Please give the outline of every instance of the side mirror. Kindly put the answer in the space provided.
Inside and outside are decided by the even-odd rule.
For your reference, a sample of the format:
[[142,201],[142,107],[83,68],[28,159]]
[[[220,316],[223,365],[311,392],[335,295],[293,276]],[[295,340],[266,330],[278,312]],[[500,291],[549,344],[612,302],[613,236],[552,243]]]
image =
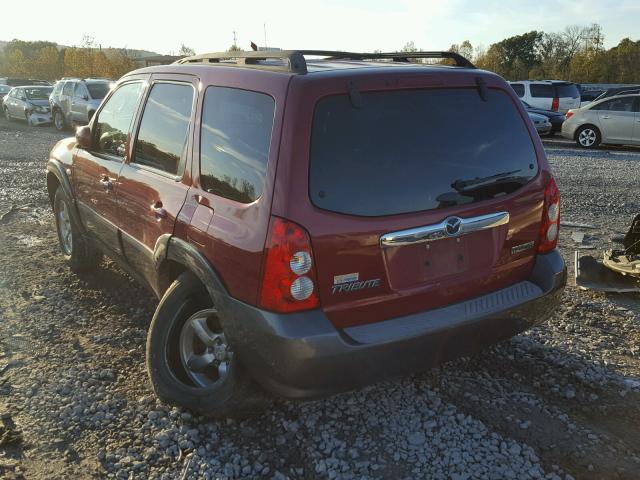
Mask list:
[[84,96],[82,97],[84,101],[88,101],[89,99],[88,95],[84,94],[86,95],[82,95]]
[[76,131],[75,136],[77,144],[80,147],[88,149],[91,148],[91,130],[90,126],[86,125],[77,128]]

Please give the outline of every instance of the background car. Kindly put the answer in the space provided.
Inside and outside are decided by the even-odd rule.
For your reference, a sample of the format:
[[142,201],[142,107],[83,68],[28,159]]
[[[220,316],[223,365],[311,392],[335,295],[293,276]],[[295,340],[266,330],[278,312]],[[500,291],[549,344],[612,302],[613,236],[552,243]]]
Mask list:
[[37,125],[51,122],[51,114],[48,99],[53,87],[36,85],[34,86],[13,87],[3,100],[3,108],[4,114],[7,120],[18,119],[26,120],[29,125]]
[[6,85],[13,86],[51,86],[50,82],[43,80],[25,78],[15,77],[8,77],[3,80]]
[[640,94],[640,85],[627,85],[623,86],[610,88],[605,91],[598,96],[595,100],[602,100],[609,97],[630,94]]
[[520,99],[525,101],[530,105],[534,107],[565,113],[570,109],[580,107],[580,92],[578,87],[575,83],[563,81],[549,80],[542,80],[538,81],[526,81],[510,82],[510,84]]
[[1,85],[0,83],[0,102],[2,102],[2,101],[7,94],[8,94],[12,87],[7,85]]
[[581,90],[581,99],[580,106],[581,108],[587,105],[593,101],[599,98],[606,91],[602,90]]
[[596,148],[600,143],[615,144],[640,144],[640,94],[617,96],[593,102],[587,106],[576,110],[571,110],[567,113],[565,122],[562,128],[562,136],[576,141],[577,145],[584,148]]
[[49,101],[56,129],[61,130],[70,125],[77,124],[87,124],[112,86],[113,82],[107,79],[91,79],[66,78],[57,82],[51,95]]
[[552,126],[551,130],[551,134],[561,131],[562,125],[565,120],[565,115],[561,113],[534,107],[530,105],[526,102],[522,101],[526,111],[529,113],[533,113],[547,117]]
[[531,112],[526,112],[533,123],[539,135],[549,135],[552,129],[552,125],[549,120],[546,116]]

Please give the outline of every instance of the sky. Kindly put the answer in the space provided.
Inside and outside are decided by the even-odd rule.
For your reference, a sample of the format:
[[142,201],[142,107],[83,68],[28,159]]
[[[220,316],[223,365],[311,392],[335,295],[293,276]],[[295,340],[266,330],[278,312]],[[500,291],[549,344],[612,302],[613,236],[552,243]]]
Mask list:
[[533,30],[550,32],[563,30],[567,26],[597,23],[602,26],[607,48],[615,45],[624,37],[640,40],[640,0],[521,0],[516,2],[501,0],[312,0],[243,0],[239,1],[197,0],[110,0],[106,2],[82,2],[68,8],[55,7],[51,0],[29,0],[28,7],[34,14],[1,23],[0,40],[49,40],[65,45],[80,45],[84,35],[92,36],[101,46],[150,50],[163,54],[176,53],[183,43],[199,53],[226,50],[233,42],[235,30],[238,46],[247,50],[251,41],[261,45],[265,44],[264,26],[266,25],[266,45],[286,49],[314,49],[358,51],[391,51],[401,49],[409,40],[423,50],[441,50],[467,39],[474,45],[488,46],[507,37]]

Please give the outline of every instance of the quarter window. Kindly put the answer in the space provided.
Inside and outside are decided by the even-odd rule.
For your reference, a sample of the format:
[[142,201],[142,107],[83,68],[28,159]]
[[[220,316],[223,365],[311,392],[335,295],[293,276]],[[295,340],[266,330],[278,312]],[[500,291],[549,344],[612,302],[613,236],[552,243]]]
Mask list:
[[205,94],[201,132],[201,150],[200,182],[203,189],[209,192],[238,202],[249,203],[259,198],[263,191],[274,117],[275,105],[273,98],[265,94],[250,91],[220,87],[209,87]]
[[107,101],[100,111],[95,127],[94,137],[97,153],[103,153],[123,159],[125,154],[125,147],[129,131],[142,88],[142,82],[126,83],[119,87]]
[[523,97],[525,94],[524,84],[512,84],[511,85],[513,89],[519,97]]
[[154,168],[175,175],[181,170],[184,159],[184,154],[190,122],[193,100],[193,87],[188,84],[158,83],[153,86],[146,103],[137,138],[135,149],[134,163]]

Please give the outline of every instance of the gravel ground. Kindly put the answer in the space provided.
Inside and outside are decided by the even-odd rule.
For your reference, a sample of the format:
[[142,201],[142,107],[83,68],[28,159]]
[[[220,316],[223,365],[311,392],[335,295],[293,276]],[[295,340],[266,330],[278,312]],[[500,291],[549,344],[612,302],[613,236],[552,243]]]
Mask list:
[[[164,478],[168,479],[289,478],[569,479],[640,478],[640,296],[585,293],[570,285],[566,290],[563,304],[548,323],[470,358],[464,358],[429,371],[314,402],[276,401],[271,410],[248,420],[210,421],[157,402],[148,385],[144,364],[145,332],[157,301],[108,260],[95,274],[71,275],[59,254],[52,216],[48,208],[44,178],[47,152],[61,135],[48,127],[32,128],[0,120],[0,429],[0,478]],[[548,141],[548,154],[562,193],[562,219],[591,224],[583,243],[600,249],[607,245],[611,234],[623,232],[640,206],[637,182],[640,177],[640,150],[628,149],[585,153],[559,141]],[[562,229],[561,248],[572,269],[574,247],[569,228]]]

